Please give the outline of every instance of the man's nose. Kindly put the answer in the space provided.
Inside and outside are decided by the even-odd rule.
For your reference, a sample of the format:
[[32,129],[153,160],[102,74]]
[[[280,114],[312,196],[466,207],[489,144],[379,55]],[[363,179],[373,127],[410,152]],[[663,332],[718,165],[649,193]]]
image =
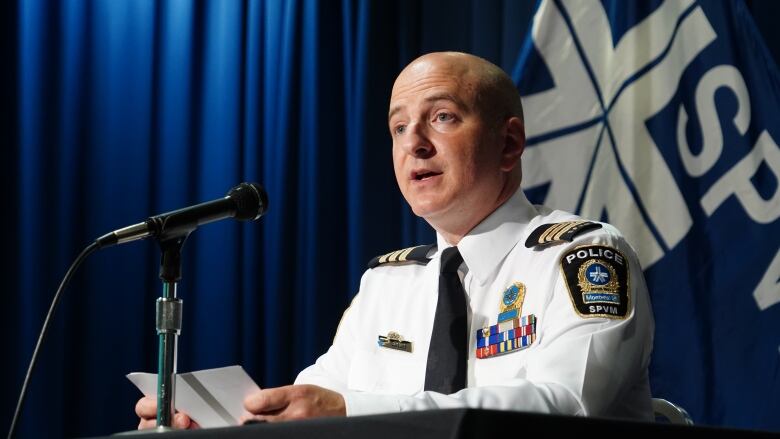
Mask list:
[[428,158],[434,154],[435,148],[428,138],[423,125],[418,123],[408,124],[406,131],[404,133],[402,143],[403,148],[406,153],[416,158]]

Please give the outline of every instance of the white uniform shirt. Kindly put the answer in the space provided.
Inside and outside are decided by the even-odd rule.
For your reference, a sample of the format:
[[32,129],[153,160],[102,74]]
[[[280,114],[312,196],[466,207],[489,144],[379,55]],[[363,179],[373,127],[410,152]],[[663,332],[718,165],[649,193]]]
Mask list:
[[[428,264],[389,264],[367,270],[362,278],[359,292],[345,313],[331,348],[312,365],[299,374],[295,384],[316,384],[339,392],[344,396],[348,416],[441,408],[465,407],[579,415],[650,419],[652,412],[647,370],[650,359],[654,324],[646,286],[636,255],[616,229],[609,225],[577,235],[573,241],[540,248],[527,248],[524,244],[529,234],[540,225],[579,219],[571,214],[531,205],[519,189],[515,195],[462,239],[457,246],[464,259],[461,272],[468,305],[468,362],[467,387],[451,396],[423,390],[427,358],[438,295],[439,255],[448,244],[438,235],[438,249]],[[619,250],[627,258],[629,282],[628,310],[625,318],[583,317],[576,310],[561,270],[561,258],[567,251],[586,244],[599,244]],[[521,282],[527,287],[521,315],[535,314],[537,321],[537,338],[530,347],[490,358],[476,359],[476,333],[478,329],[496,324],[503,292],[515,282]],[[377,338],[393,331],[414,344],[412,353],[377,346]]]

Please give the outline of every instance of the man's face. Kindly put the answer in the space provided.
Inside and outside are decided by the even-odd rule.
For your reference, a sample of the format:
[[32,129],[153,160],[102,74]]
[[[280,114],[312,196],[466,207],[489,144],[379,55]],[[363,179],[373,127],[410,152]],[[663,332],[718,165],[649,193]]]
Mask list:
[[404,70],[394,84],[390,105],[389,127],[393,142],[393,159],[395,173],[401,192],[416,214],[431,222],[451,221],[468,212],[489,214],[494,208],[504,181],[501,170],[501,134],[499,128],[484,121],[475,106],[476,79],[462,67],[450,65],[443,60],[432,59],[416,63]]

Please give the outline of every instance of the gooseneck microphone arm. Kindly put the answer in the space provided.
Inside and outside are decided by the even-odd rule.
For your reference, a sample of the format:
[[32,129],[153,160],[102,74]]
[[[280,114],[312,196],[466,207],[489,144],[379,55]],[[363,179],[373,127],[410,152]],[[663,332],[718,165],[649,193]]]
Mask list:
[[230,190],[224,198],[203,203],[151,217],[143,222],[119,229],[102,236],[86,247],[79,255],[67,271],[53,298],[31,358],[20,393],[7,438],[12,439],[19,418],[30,379],[43,342],[51,324],[62,293],[83,261],[96,250],[145,238],[153,237],[158,241],[162,252],[160,270],[160,278],[163,283],[162,297],[157,300],[156,326],[159,340],[158,379],[158,404],[157,421],[158,429],[165,429],[171,426],[173,414],[175,385],[177,338],[181,328],[181,300],[177,298],[177,284],[181,277],[181,249],[186,239],[198,226],[226,218],[242,220],[255,220],[266,213],[268,205],[267,194],[261,185],[254,183],[243,183]]

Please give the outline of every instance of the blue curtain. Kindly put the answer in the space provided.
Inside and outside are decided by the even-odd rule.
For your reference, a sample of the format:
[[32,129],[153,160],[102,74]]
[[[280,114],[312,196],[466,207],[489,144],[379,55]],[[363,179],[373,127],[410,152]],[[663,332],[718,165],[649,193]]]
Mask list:
[[[393,177],[386,113],[392,81],[402,66],[422,52],[448,49],[469,51],[483,56],[511,71],[535,6],[529,2],[463,0],[456,3],[292,0],[285,1],[17,0],[2,3],[2,141],[0,179],[6,191],[2,218],[3,344],[6,355],[1,377],[0,425],[7,427],[39,329],[58,282],[80,249],[101,234],[161,212],[220,197],[240,181],[258,181],[269,190],[270,212],[257,223],[219,222],[202,227],[187,240],[179,295],[184,299],[184,321],[179,350],[179,371],[242,364],[262,387],[287,384],[328,347],[341,314],[355,293],[366,261],[375,254],[435,239],[431,229],[413,216],[401,198]],[[154,242],[141,242],[104,250],[88,258],[64,296],[32,380],[19,431],[20,438],[97,435],[135,428],[133,406],[140,394],[123,376],[130,371],[156,371],[154,302],[160,291],[157,275],[159,252]]]

